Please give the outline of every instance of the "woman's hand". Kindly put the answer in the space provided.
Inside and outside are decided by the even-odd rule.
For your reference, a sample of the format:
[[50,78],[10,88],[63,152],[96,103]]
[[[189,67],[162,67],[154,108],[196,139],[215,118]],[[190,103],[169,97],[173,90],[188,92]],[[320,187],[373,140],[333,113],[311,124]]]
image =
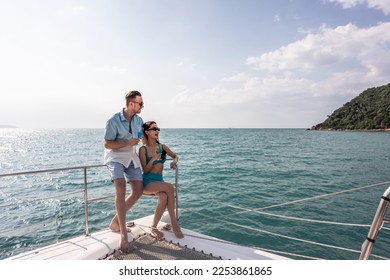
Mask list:
[[161,155],[162,154],[157,154],[156,151],[152,157],[151,161],[149,161],[153,163],[155,161],[160,159]]
[[175,170],[177,168],[178,158],[179,157],[175,156],[170,164],[170,168]]

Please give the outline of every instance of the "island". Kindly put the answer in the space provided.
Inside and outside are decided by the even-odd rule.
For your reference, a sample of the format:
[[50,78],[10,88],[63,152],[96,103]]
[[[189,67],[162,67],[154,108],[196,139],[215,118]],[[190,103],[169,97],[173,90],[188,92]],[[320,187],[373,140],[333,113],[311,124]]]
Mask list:
[[308,130],[348,130],[371,131],[390,131],[390,84],[367,89],[335,111],[323,122],[313,126]]

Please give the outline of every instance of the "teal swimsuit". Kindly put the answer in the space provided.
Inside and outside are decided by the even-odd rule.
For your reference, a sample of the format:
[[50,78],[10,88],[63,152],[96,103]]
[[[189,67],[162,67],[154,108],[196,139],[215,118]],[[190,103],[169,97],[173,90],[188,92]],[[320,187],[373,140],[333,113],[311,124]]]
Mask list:
[[[163,182],[163,178],[162,174],[154,173],[148,172],[150,173],[143,174],[143,184],[144,188],[150,183],[155,181],[159,182]],[[143,147],[145,148],[146,162],[148,164],[152,158],[153,157],[148,156],[148,151],[146,147],[144,145]],[[166,160],[165,156],[162,160],[161,158],[159,159],[154,161],[153,164],[154,165],[160,163],[164,164],[164,163]],[[158,154],[163,154],[164,151],[161,144],[158,144],[158,148],[156,152]]]

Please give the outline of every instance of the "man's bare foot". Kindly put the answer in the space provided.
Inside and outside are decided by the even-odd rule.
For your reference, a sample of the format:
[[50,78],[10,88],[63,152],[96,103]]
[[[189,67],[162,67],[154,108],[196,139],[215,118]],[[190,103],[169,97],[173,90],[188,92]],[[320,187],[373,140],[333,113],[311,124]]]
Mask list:
[[[108,228],[113,232],[120,232],[120,229],[118,228],[112,229],[114,228]],[[127,226],[126,225],[126,230],[129,234],[131,232],[131,228]]]
[[120,228],[118,223],[117,219],[114,218],[111,222],[108,228],[112,231],[116,231],[115,232],[119,231]]
[[129,253],[129,243],[127,239],[127,237],[125,238],[121,238],[120,245],[119,244],[119,249],[124,253]]
[[[113,222],[109,225],[109,229],[113,232],[120,232],[120,228],[118,224]],[[129,222],[127,223],[126,224],[126,230],[127,232],[131,232],[131,227],[135,226],[133,222]]]
[[157,239],[158,240],[162,240],[163,236],[165,235],[155,227],[151,227],[150,229],[151,235]]

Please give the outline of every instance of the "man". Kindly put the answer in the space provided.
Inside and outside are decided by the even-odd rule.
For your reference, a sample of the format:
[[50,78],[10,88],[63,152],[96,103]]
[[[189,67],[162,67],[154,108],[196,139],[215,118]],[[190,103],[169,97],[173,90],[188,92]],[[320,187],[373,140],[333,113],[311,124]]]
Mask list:
[[[138,133],[141,129],[143,122],[142,118],[138,116],[144,106],[141,93],[137,91],[130,91],[126,96],[126,107],[121,111],[112,116],[106,123],[104,149],[105,147],[104,162],[110,172],[112,180],[114,183],[116,192],[115,199],[116,214],[112,220],[109,226],[111,230],[120,232],[120,240],[119,249],[125,252],[129,252],[129,246],[126,223],[126,213],[137,201],[142,196],[143,188],[141,165],[139,158],[136,152],[136,147],[139,142]],[[132,191],[126,199],[126,181],[130,183]]]

